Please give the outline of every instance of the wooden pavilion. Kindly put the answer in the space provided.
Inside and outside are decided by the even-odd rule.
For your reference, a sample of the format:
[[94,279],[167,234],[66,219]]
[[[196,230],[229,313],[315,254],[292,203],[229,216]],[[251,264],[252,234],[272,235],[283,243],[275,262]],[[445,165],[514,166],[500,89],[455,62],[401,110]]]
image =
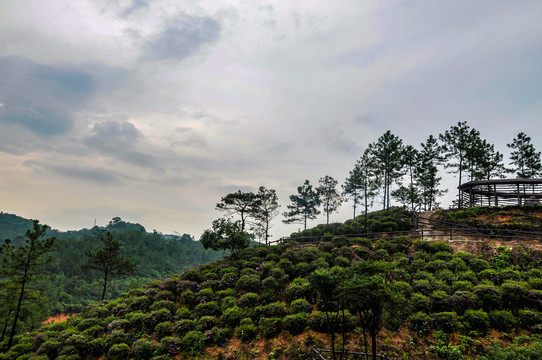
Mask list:
[[518,205],[532,205],[541,203],[542,195],[542,179],[492,179],[494,180],[472,181],[459,185],[459,199],[458,208],[464,208],[479,206],[495,206]]

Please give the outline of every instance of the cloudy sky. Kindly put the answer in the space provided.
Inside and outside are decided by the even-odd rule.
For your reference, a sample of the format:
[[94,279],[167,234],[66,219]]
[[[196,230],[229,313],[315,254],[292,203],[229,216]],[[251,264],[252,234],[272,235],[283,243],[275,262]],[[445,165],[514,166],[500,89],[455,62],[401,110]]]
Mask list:
[[[330,175],[342,182],[367,145],[389,129],[407,144],[417,146],[431,134],[437,135],[460,121],[466,121],[506,155],[506,146],[520,130],[531,136],[536,147],[542,150],[542,50],[541,1],[461,1],[277,0],[273,1],[121,0],[1,0],[0,5],[0,209],[49,224],[63,230],[103,225],[116,216],[165,233],[189,233],[197,237],[220,215],[214,208],[220,197],[235,190],[256,190],[260,184],[276,190],[284,212],[289,197],[306,178],[315,184],[321,176]],[[281,225],[279,217],[274,228],[275,238],[297,230],[297,225]],[[349,204],[331,220],[344,220],[351,212]],[[445,184],[455,185],[455,179],[443,173]]]

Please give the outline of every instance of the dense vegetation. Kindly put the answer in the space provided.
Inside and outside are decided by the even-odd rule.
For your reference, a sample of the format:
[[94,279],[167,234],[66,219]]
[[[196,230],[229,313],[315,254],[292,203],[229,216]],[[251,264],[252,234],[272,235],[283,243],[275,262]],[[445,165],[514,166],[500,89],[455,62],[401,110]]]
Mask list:
[[475,207],[458,210],[457,209],[443,210],[439,212],[438,217],[443,220],[464,226],[476,227],[481,229],[502,230],[537,231],[542,228],[542,205],[536,204],[537,205],[525,206],[489,207]]
[[[414,358],[418,357],[452,359],[474,358],[493,359],[537,358],[542,342],[539,336],[542,332],[542,251],[530,249],[494,247],[483,243],[472,253],[462,251],[454,252],[448,243],[413,241],[402,236],[371,241],[361,238],[353,240],[336,237],[316,245],[304,245],[294,242],[270,247],[258,246],[240,251],[236,260],[229,257],[162,280],[151,281],[143,287],[133,288],[116,299],[89,306],[84,312],[60,323],[49,325],[17,337],[13,346],[1,359],[71,359],[104,357],[114,359],[178,358],[197,357],[232,359],[245,358],[308,359],[311,345],[331,348],[329,333],[334,329],[334,348],[365,351],[364,333],[370,338],[372,326],[365,320],[375,310],[366,299],[380,304],[384,328],[378,335],[378,349],[398,358]],[[361,296],[353,297],[351,289],[374,289]],[[515,338],[515,345],[502,347]],[[329,307],[330,300],[338,310]],[[378,292],[380,297],[371,296]]]
[[[56,245],[46,254],[52,260],[45,265],[42,278],[38,279],[33,286],[36,292],[35,300],[25,302],[25,309],[20,329],[30,329],[37,326],[45,317],[61,313],[72,313],[81,311],[84,307],[99,300],[102,289],[101,279],[95,272],[82,270],[82,266],[87,260],[86,252],[96,252],[101,246],[99,230],[108,230],[121,245],[120,252],[122,256],[130,257],[136,265],[136,271],[129,277],[112,279],[105,298],[117,298],[122,291],[143,285],[153,279],[162,278],[191,269],[200,264],[216,260],[225,255],[223,251],[204,250],[200,243],[187,234],[180,236],[165,236],[157,232],[147,233],[142,225],[125,222],[116,217],[105,229],[96,228],[65,232],[47,229],[46,237],[57,237]],[[32,228],[32,221],[14,215],[2,213],[0,219],[2,234],[9,235],[15,245],[23,245],[25,230]],[[10,292],[10,288],[2,288],[0,292],[3,306],[0,315],[0,321],[3,323],[11,316],[4,296],[6,292]]]

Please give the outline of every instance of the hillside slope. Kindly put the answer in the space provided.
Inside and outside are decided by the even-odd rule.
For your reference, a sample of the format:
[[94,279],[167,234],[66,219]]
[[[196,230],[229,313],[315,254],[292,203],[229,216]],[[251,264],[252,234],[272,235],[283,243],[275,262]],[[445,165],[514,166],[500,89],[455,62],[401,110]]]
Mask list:
[[[377,337],[377,352],[384,351],[392,358],[457,359],[515,359],[521,355],[526,359],[538,359],[542,345],[539,335],[542,331],[542,253],[534,249],[495,247],[479,242],[477,253],[455,252],[447,243],[415,241],[402,237],[375,240],[357,239],[353,241],[339,237],[316,245],[303,245],[295,242],[269,247],[259,246],[241,251],[239,259],[226,258],[165,279],[151,281],[144,287],[130,290],[116,300],[90,306],[82,313],[63,322],[46,326],[17,338],[15,346],[0,357],[4,359],[55,359],[103,358],[114,359],[182,358],[255,359],[309,359],[312,346],[331,348],[330,329],[335,326],[334,346],[341,349],[343,338],[348,351],[365,351],[363,337],[371,328],[361,320],[371,315],[370,299],[383,304],[383,329]],[[350,297],[348,289],[361,290]],[[381,294],[380,298],[374,298],[375,290]]]

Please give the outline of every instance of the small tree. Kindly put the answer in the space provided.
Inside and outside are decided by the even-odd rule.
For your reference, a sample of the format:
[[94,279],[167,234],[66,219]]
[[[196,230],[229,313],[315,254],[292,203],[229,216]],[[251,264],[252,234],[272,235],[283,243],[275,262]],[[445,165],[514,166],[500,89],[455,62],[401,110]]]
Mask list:
[[309,280],[312,287],[319,295],[319,308],[325,315],[327,329],[331,336],[332,359],[337,359],[335,349],[336,333],[342,332],[342,349],[339,355],[339,359],[343,358],[345,350],[346,330],[346,310],[345,303],[348,299],[341,295],[341,287],[344,281],[344,277],[345,271],[336,266],[331,269],[317,269],[309,276]]
[[388,130],[374,143],[370,147],[373,155],[376,159],[378,170],[377,174],[381,176],[383,188],[383,209],[389,209],[390,205],[391,191],[391,187],[393,183],[397,183],[403,175],[403,148],[404,148],[402,140],[398,137],[394,135]]
[[278,208],[278,198],[274,189],[266,189],[265,187],[261,186],[255,196],[255,200],[252,205],[251,212],[257,222],[257,233],[259,233],[264,240],[266,245],[268,244],[269,234],[269,229],[272,227],[271,222],[279,213]]
[[341,291],[345,298],[345,302],[351,312],[359,316],[359,322],[362,328],[365,342],[365,348],[367,353],[366,331],[371,336],[372,359],[377,360],[377,337],[384,324],[384,309],[391,303],[392,298],[385,284],[379,276],[369,277],[365,274],[357,274],[349,278],[346,282]]
[[33,230],[27,230],[25,237],[26,245],[18,247],[14,246],[9,239],[6,239],[0,250],[2,261],[2,266],[0,272],[1,277],[7,279],[10,285],[10,289],[19,293],[14,302],[15,307],[11,329],[8,341],[8,348],[12,347],[14,335],[15,336],[23,302],[26,298],[29,285],[43,275],[42,271],[43,266],[51,260],[46,254],[55,246],[56,238],[41,239],[45,234],[47,229],[47,225],[39,225],[39,220],[33,220]]
[[315,219],[320,212],[317,207],[320,205],[320,200],[318,192],[314,190],[308,179],[305,183],[297,188],[298,195],[292,195],[289,197],[292,204],[287,206],[290,211],[282,213],[286,219],[282,221],[287,224],[296,223],[300,223],[304,224],[304,229],[307,229],[307,219]]
[[513,142],[506,145],[513,150],[510,156],[510,165],[514,166],[513,170],[518,178],[532,178],[540,175],[542,169],[541,156],[541,152],[537,152],[533,145],[531,143],[531,138],[522,132],[520,132],[513,140]]
[[319,193],[321,203],[323,206],[324,211],[326,215],[326,224],[329,224],[329,216],[332,212],[336,212],[342,203],[343,199],[341,195],[337,190],[337,181],[330,176],[326,176],[319,179],[319,186],[317,189],[318,195]]
[[416,168],[417,183],[420,190],[421,201],[425,210],[431,209],[436,203],[437,197],[441,196],[448,190],[440,190],[439,188],[440,182],[442,178],[438,176],[438,167],[444,163],[444,157],[442,154],[443,148],[437,143],[437,139],[431,135],[430,135],[425,142],[421,144],[421,149],[419,153],[417,169]]
[[458,173],[458,186],[462,185],[463,172],[468,171],[470,167],[469,160],[473,158],[473,153],[477,147],[472,146],[477,143],[476,139],[479,139],[479,132],[475,129],[471,128],[466,122],[460,122],[455,126],[453,126],[443,134],[438,135],[443,144],[442,147],[444,154],[448,160],[452,159],[456,159],[456,162],[447,162],[445,165],[446,168],[453,168],[452,173]]
[[132,274],[136,269],[136,264],[128,257],[122,257],[120,254],[121,243],[115,239],[109,231],[107,232],[100,231],[98,234],[99,240],[103,243],[103,247],[96,252],[86,251],[87,262],[82,265],[83,270],[91,269],[103,274],[102,294],[100,300],[104,300],[108,284],[111,279],[116,276],[126,276]]
[[220,218],[212,222],[212,229],[206,229],[200,238],[200,241],[205,249],[222,250],[230,250],[233,258],[237,258],[238,252],[243,249],[248,247],[250,244],[250,240],[248,234],[242,230],[240,221],[233,221],[229,218]]
[[350,173],[343,186],[344,193],[352,198],[354,203],[354,219],[356,216],[356,205],[359,204],[363,206],[365,217],[365,234],[367,231],[368,208],[372,205],[373,198],[375,197],[380,186],[379,178],[377,174],[376,160],[372,153],[371,148],[367,148],[361,157],[356,163],[354,169]]
[[241,219],[241,231],[244,231],[247,218],[251,217],[253,213],[252,211],[254,204],[256,200],[256,195],[251,192],[243,192],[239,189],[237,192],[228,194],[221,198],[220,202],[216,204],[216,209],[221,211],[225,211],[227,215],[238,214]]
[[403,152],[402,163],[403,167],[406,171],[407,180],[408,182],[407,186],[402,186],[398,189],[392,192],[392,197],[396,198],[403,206],[410,205],[411,211],[415,212],[415,207],[420,201],[420,193],[416,183],[416,175],[419,158],[419,154],[417,150],[410,145],[404,147]]

